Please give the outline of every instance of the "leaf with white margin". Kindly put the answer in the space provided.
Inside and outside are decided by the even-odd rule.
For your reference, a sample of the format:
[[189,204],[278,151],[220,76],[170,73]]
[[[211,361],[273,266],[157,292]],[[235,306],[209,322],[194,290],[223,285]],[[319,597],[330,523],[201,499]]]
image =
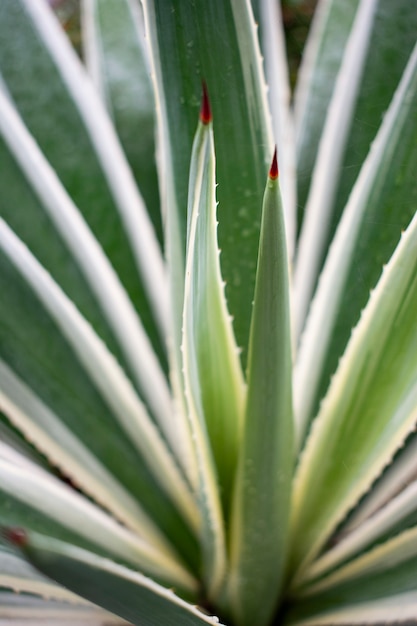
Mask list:
[[188,212],[188,233],[184,306],[183,348],[185,368],[184,373],[186,391],[196,413],[200,424],[205,426],[213,454],[225,516],[227,520],[241,436],[245,395],[245,384],[233,331],[231,318],[227,308],[221,272],[217,239],[215,161],[212,121],[199,121],[193,147],[190,170]]
[[299,581],[299,585],[304,585],[315,579],[324,575],[350,560],[369,546],[379,541],[389,533],[398,532],[398,528],[401,523],[410,523],[410,515],[416,517],[417,507],[417,482],[415,481],[367,520],[363,522],[347,535],[342,537],[335,546],[323,554],[306,569]]
[[61,470],[65,476],[70,478],[72,483],[110,512],[117,519],[139,534],[144,539],[157,544],[161,537],[160,532],[138,503],[75,435],[9,367],[0,358],[0,408],[16,428],[25,435],[26,439],[34,444],[38,450],[42,450],[50,463]]
[[202,518],[201,538],[203,549],[203,575],[207,583],[210,595],[213,599],[218,593],[226,571],[225,519],[220,494],[221,488],[225,489],[223,505],[228,504],[236,465],[244,397],[243,378],[225,301],[218,257],[215,187],[215,161],[210,106],[204,85],[200,119],[194,140],[190,168],[188,211],[186,264],[184,294],[182,352],[184,388],[188,417],[193,438],[198,469],[197,490]]
[[[358,623],[357,611],[363,606],[369,617],[359,623],[377,623],[382,621],[386,624],[394,623],[415,617],[417,593],[416,588],[417,546],[417,528],[415,527],[376,547],[315,583],[295,592],[293,607],[290,611],[289,623],[322,623],[319,618],[337,614],[339,619],[330,623],[341,623],[343,618],[345,624]],[[386,608],[383,621],[380,613],[374,610],[382,607]],[[356,616],[352,621],[348,618],[352,610]]]
[[417,384],[417,330],[415,322],[415,312],[417,305],[417,214],[405,232],[383,273],[351,338],[301,456],[294,483],[292,521],[292,571],[301,567],[301,572],[319,552],[336,527],[364,494],[389,463],[415,425]]
[[113,121],[121,143],[144,200],[160,242],[162,242],[162,226],[155,158],[156,149],[155,142],[155,105],[151,82],[147,45],[145,38],[142,9],[139,0],[81,0],[81,21],[83,54],[86,67]]
[[[405,182],[405,178],[413,184],[414,172],[407,170],[404,160],[399,156],[404,148],[405,137],[409,137],[412,144],[417,128],[417,47],[415,47],[403,76],[350,196],[329,251],[319,282],[299,348],[294,371],[295,394],[294,399],[295,416],[297,425],[298,447],[301,446],[315,407],[323,367],[326,359],[350,273],[355,270],[355,255],[361,247],[362,230],[367,221],[374,223],[375,217],[388,192],[397,189],[396,193],[401,193],[401,187],[396,180],[401,177],[402,185],[411,193]],[[406,201],[395,195],[391,203]]]
[[86,370],[143,457],[161,486],[182,513],[192,528],[196,529],[199,524],[197,507],[192,495],[173,459],[130,382],[114,358],[73,304],[25,246],[0,217],[0,247],[29,284],[63,333]]
[[376,513],[394,498],[407,489],[408,485],[416,480],[417,476],[416,457],[417,459],[417,440],[415,436],[412,436],[411,440],[406,442],[405,447],[400,451],[392,463],[360,503],[341,530],[342,534],[349,534],[365,521]]
[[21,548],[26,556],[40,571],[72,589],[79,594],[130,621],[145,626],[179,626],[199,626],[204,623],[219,624],[218,618],[206,615],[195,607],[176,596],[172,590],[166,589],[143,575],[82,549],[72,546],[61,541],[51,539],[35,533],[28,533],[25,543]]
[[248,360],[248,387],[243,436],[235,485],[230,532],[230,572],[228,578],[228,592],[232,613],[238,625],[249,626],[255,623],[259,626],[269,625],[276,608],[282,587],[288,550],[288,535],[294,455],[292,400],[292,363],[290,321],[288,262],[284,219],[278,180],[276,151],[267,181],[263,202],[261,229]]
[[331,609],[326,609],[314,616],[298,617],[290,615],[286,622],[287,626],[337,626],[356,625],[361,626],[372,625],[379,626],[383,624],[387,625],[391,624],[396,625],[404,623],[407,626],[415,623],[415,617],[417,613],[417,592],[410,592],[391,596],[386,596],[375,601],[363,602],[343,607],[335,607]]
[[403,532],[386,542],[382,543],[326,576],[300,590],[295,592],[296,597],[309,598],[317,598],[328,594],[329,599],[337,597],[352,602],[368,600],[377,597],[382,598],[386,595],[415,591],[415,575],[417,563],[417,526]]
[[27,595],[18,595],[5,591],[0,591],[0,626],[37,626],[82,626],[128,626],[129,623],[122,619],[83,601],[77,597],[79,605],[70,605],[64,602],[44,599]]
[[27,129],[8,96],[0,88],[0,133],[9,149],[19,165],[24,177],[40,200],[45,211],[49,216],[68,247],[84,275],[119,343],[141,392],[172,448],[178,452],[178,439],[172,415],[172,405],[167,381],[147,335],[137,314],[120,280],[83,217],[59,180],[53,168],[48,162]]
[[[1,60],[0,68],[3,78],[27,125],[47,156],[53,163],[60,177],[82,210],[99,239],[109,243],[108,235],[103,228],[104,221],[97,223],[98,207],[93,205],[101,201],[103,192],[110,192],[121,221],[112,226],[118,230],[121,224],[130,243],[134,258],[155,318],[164,337],[167,329],[168,299],[163,258],[142,198],[138,190],[114,129],[105,109],[84,68],[47,3],[28,0],[5,0],[2,5],[2,20],[0,32]],[[73,151],[80,147],[85,149],[85,167],[92,171],[95,184],[94,196],[86,198],[87,186],[77,183],[77,177],[87,172],[74,169]],[[104,247],[115,264],[123,268],[123,281],[131,284],[131,277],[126,276],[127,264],[122,258],[128,249],[114,256],[112,246],[122,246],[120,239]],[[36,76],[45,77],[44,86],[48,86],[49,106],[59,106],[57,121],[54,111],[45,121],[44,111],[46,91],[39,95],[38,80],[32,80]],[[107,196],[104,201],[111,215],[114,210]],[[129,262],[129,271],[134,274],[136,269]],[[10,32],[13,32],[13,45],[10,45]],[[97,175],[97,161],[101,170]],[[74,138],[80,142],[74,146]],[[62,123],[63,115],[67,124]],[[133,296],[133,289],[128,294]]]
[[[47,532],[43,519],[48,519],[52,534],[63,532],[81,540],[93,549],[96,547],[103,552],[129,563],[165,580],[169,580],[174,584],[180,585],[192,592],[196,587],[196,581],[179,562],[174,554],[169,552],[167,547],[162,550],[154,547],[120,525],[95,505],[66,485],[12,450],[2,450],[0,458],[0,491],[3,495],[0,506],[0,518],[2,525],[17,525],[30,528],[34,522],[30,514],[31,510],[41,520],[35,523]],[[16,501],[20,505],[14,512],[8,501]]]
[[295,134],[293,114],[291,106],[291,91],[281,6],[274,0],[260,0],[258,8],[261,20],[261,37],[263,46],[266,77],[269,86],[268,97],[271,113],[274,136],[279,156],[280,184],[286,228],[287,248],[290,261],[293,259],[296,240],[297,222]]
[[294,330],[294,338],[297,343],[303,329],[311,298],[313,294],[325,249],[333,203],[341,170],[340,168],[362,78],[378,0],[361,0],[348,40],[321,136],[299,240],[294,270]]

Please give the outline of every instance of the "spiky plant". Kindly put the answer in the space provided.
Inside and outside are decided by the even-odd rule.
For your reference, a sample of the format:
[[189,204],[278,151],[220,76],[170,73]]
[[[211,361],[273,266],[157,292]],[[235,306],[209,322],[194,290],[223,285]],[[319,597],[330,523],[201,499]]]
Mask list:
[[[208,0],[144,0],[144,30],[139,0],[83,0],[82,9],[85,59],[90,79],[44,0],[0,0],[0,293],[0,520],[3,530],[0,552],[0,622],[36,624],[118,624],[194,626],[218,621],[237,626],[415,623],[417,619],[417,261],[417,4],[415,0],[320,0],[291,104],[280,5],[272,0]],[[273,146],[277,143],[280,179]]]

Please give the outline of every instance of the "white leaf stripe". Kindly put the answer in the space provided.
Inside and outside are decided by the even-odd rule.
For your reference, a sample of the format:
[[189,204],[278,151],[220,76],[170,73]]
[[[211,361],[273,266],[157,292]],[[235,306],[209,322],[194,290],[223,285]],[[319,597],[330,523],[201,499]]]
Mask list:
[[377,4],[377,0],[361,0],[339,72],[335,88],[322,134],[318,152],[299,242],[294,274],[294,332],[297,343],[302,330],[312,294],[327,233],[326,226],[329,222],[329,218],[340,173],[340,167],[363,71]]
[[169,302],[164,263],[153,228],[116,134],[100,99],[76,54],[45,3],[28,0],[16,0],[24,6],[69,91],[85,125],[103,169],[118,208],[141,275],[163,338],[167,336]]
[[[210,596],[215,597],[219,591],[225,575],[226,565],[225,531],[219,491],[214,461],[205,422],[198,376],[197,358],[194,342],[194,310],[192,306],[193,276],[193,267],[195,262],[197,227],[204,178],[209,167],[209,160],[214,158],[212,130],[200,123],[194,140],[190,179],[188,234],[184,297],[182,349],[184,388],[191,430],[195,446],[198,469],[198,490],[202,515],[202,542],[205,553],[205,574]],[[209,173],[214,179],[214,168]]]
[[[25,550],[31,562],[35,562],[37,566],[43,571],[47,570],[49,574],[53,573],[64,583],[69,577],[77,587],[72,571],[68,572],[68,564],[74,572],[78,569],[82,576],[87,576],[102,582],[108,590],[109,599],[102,598],[104,606],[111,604],[113,609],[116,604],[119,614],[137,614],[137,605],[140,604],[140,619],[147,623],[152,624],[152,609],[166,614],[167,618],[174,625],[173,613],[179,621],[174,623],[183,624],[192,624],[201,623],[219,624],[219,619],[213,616],[209,616],[176,595],[173,590],[164,587],[140,573],[83,549],[36,533],[30,532]],[[79,592],[88,597],[94,596],[100,599],[100,585],[85,589],[81,583]]]
[[[380,279],[354,331],[314,424],[301,459],[293,490],[293,523],[303,527],[303,537],[310,535],[310,545],[307,551],[301,548],[303,541],[301,535],[298,545],[294,544],[294,552],[302,553],[306,563],[316,554],[330,534],[365,493],[387,465],[415,426],[417,415],[416,399],[417,387],[415,379],[417,364],[412,346],[416,338],[414,326],[411,322],[413,313],[409,300],[416,295],[414,284],[417,241],[417,215],[415,215],[400,241],[388,264],[384,268]],[[390,333],[393,324],[397,323],[402,314],[406,316],[407,344],[402,334],[404,350],[408,348],[407,357],[403,356],[403,373],[404,385],[402,389],[399,381],[390,391],[373,419],[379,419],[381,432],[365,455],[366,441],[362,440],[347,447],[336,434],[349,422],[350,433],[360,425],[358,409],[371,392],[376,393],[376,384],[381,395],[381,381],[378,377],[384,350],[394,350],[396,344]],[[344,448],[344,465],[340,465],[340,472],[337,481],[333,480],[332,506],[325,500],[319,505],[318,501],[320,490],[329,477],[322,463],[322,454],[332,455],[338,447],[338,454]],[[356,465],[354,479],[348,482],[346,470],[353,472]],[[308,527],[306,519],[312,515],[314,529]],[[357,385],[361,385],[361,398],[356,395]],[[389,404],[394,401],[395,405],[390,413]],[[362,414],[361,423],[367,417]],[[365,373],[368,380],[364,382]],[[390,362],[386,361],[387,369]]]
[[[127,622],[118,617],[90,604],[79,597],[75,595],[78,605],[72,604],[66,601],[41,598],[31,595],[18,595],[5,591],[0,591],[0,626],[22,626],[74,626],[75,623],[79,626],[128,626]],[[36,593],[29,588],[25,591],[30,594]],[[55,584],[52,590],[59,589]]]
[[395,459],[378,482],[367,495],[350,517],[348,522],[343,529],[343,533],[350,533],[390,502],[394,498],[406,490],[409,484],[415,481],[417,472],[416,466],[417,450],[417,438],[407,444]]
[[122,559],[165,579],[172,580],[172,584],[180,584],[193,591],[196,585],[194,578],[170,555],[154,548],[120,525],[105,513],[69,487],[25,459],[21,465],[6,459],[0,453],[0,490],[52,519],[61,526],[68,529],[92,543]]
[[406,530],[384,543],[378,545],[367,552],[341,567],[332,572],[326,577],[308,587],[306,591],[308,595],[327,590],[344,583],[375,575],[401,565],[410,559],[417,557],[417,526]]
[[166,547],[166,541],[162,539],[161,533],[135,500],[87,448],[18,376],[0,359],[0,409],[10,421],[38,450],[42,451],[51,463],[62,470],[75,484],[102,506],[139,535],[155,546]]
[[335,568],[345,561],[349,559],[371,544],[386,533],[409,515],[417,510],[417,483],[416,481],[410,485],[401,493],[373,516],[364,522],[332,549],[326,552],[307,569],[302,578],[302,583],[322,575],[331,569]]
[[197,529],[199,522],[199,517],[196,504],[179,470],[131,384],[116,360],[77,309],[25,246],[0,217],[0,247],[22,275],[36,294],[63,334],[118,420],[144,458],[159,484],[171,498],[185,517],[192,528]]
[[277,147],[279,161],[281,193],[285,218],[288,256],[291,262],[293,258],[296,239],[296,221],[297,217],[296,192],[296,167],[294,127],[293,111],[290,106],[291,97],[286,50],[285,37],[280,4],[274,0],[266,0],[260,3],[260,8],[265,59],[265,67],[269,89],[269,98],[274,136]]
[[339,609],[324,611],[320,614],[313,617],[288,622],[293,626],[342,626],[355,625],[362,626],[374,624],[379,626],[384,623],[385,625],[407,623],[408,626],[417,622],[417,592],[410,592],[408,593],[400,594],[390,597],[383,598],[376,601],[357,604],[342,607]]
[[304,436],[324,361],[344,289],[354,250],[371,193],[375,185],[383,161],[392,151],[393,142],[401,137],[403,127],[401,114],[403,109],[406,113],[417,88],[417,46],[412,55],[381,126],[359,175],[345,209],[329,251],[319,282],[301,341],[294,371],[294,382],[295,386],[294,405],[299,446]]
[[165,377],[148,337],[136,312],[111,264],[80,213],[23,123],[9,99],[0,88],[0,132],[20,166],[26,178],[31,185],[86,278],[118,340],[143,394],[168,441],[175,451],[178,447],[169,388]]

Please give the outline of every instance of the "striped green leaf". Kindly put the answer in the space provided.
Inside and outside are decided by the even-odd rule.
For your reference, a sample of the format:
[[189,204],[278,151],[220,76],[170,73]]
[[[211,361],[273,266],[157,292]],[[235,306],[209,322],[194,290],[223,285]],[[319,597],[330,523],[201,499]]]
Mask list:
[[288,273],[284,223],[277,174],[272,167],[265,191],[248,362],[248,387],[244,431],[237,476],[230,536],[231,561],[229,583],[230,601],[236,624],[247,626],[255,623],[260,626],[268,624],[276,606],[282,585],[286,553],[291,481],[294,457],[293,438],[290,326],[288,292]]
[[117,131],[122,146],[144,199],[148,211],[159,239],[162,243],[162,228],[156,169],[155,156],[155,105],[152,89],[141,5],[137,0],[83,0],[81,4],[82,32],[82,41],[86,66],[88,71],[100,93]]
[[217,166],[218,197],[221,214],[219,229],[219,246],[222,251],[222,273],[226,282],[226,293],[238,344],[244,349],[243,362],[246,358],[260,221],[260,202],[264,188],[264,172],[273,146],[266,105],[266,90],[263,77],[255,27],[249,0],[215,0],[209,3],[203,0],[191,4],[176,0],[148,0],[144,3],[146,24],[151,47],[151,56],[154,68],[162,145],[161,164],[166,195],[162,199],[167,222],[167,246],[176,319],[176,340],[179,346],[180,338],[186,233],[187,184],[190,158],[199,104],[202,78],[206,81],[211,99],[218,157]]
[[293,569],[302,568],[316,556],[338,524],[390,462],[394,454],[414,427],[416,417],[417,375],[415,308],[417,304],[416,269],[417,221],[414,217],[385,270],[355,330],[313,427],[300,461],[294,486],[292,527],[293,553]]
[[177,597],[172,590],[165,589],[151,580],[136,572],[106,559],[101,558],[85,550],[31,532],[22,548],[26,556],[41,572],[63,584],[72,588],[82,596],[131,622],[148,626],[176,626],[180,624],[186,626],[199,626],[204,623],[220,624],[217,618],[206,615],[198,609]]

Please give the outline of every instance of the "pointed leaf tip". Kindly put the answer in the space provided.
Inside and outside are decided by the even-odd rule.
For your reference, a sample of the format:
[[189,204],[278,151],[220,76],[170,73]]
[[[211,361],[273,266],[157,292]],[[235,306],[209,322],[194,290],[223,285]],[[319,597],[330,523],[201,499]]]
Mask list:
[[200,113],[200,119],[203,124],[208,124],[212,121],[212,117],[206,82],[203,79],[202,84],[202,97]]
[[27,533],[24,529],[15,527],[13,528],[1,528],[1,535],[10,543],[18,547],[23,547],[27,545],[28,539]]
[[277,158],[277,149],[275,146],[275,149],[270,169],[269,174],[269,178],[273,180],[277,179],[279,175],[278,165]]

